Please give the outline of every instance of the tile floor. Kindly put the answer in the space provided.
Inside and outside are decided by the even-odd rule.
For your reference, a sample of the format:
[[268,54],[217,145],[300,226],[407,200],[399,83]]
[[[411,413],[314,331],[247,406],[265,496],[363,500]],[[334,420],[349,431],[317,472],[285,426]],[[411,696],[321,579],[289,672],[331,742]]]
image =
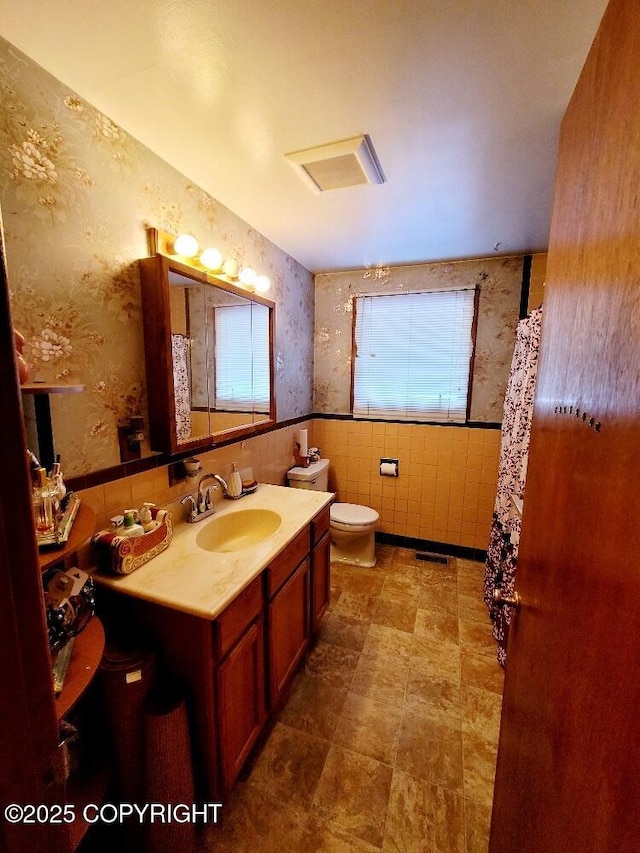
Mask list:
[[245,781],[240,781],[223,807],[223,822],[207,838],[207,849],[216,853],[373,853],[475,853],[486,851],[501,703],[502,671],[495,659],[495,647],[482,597],[482,563],[452,559],[448,567],[416,560],[414,551],[380,545],[378,565],[372,570],[332,565],[332,605],[323,622],[318,642],[295,681],[289,698]]

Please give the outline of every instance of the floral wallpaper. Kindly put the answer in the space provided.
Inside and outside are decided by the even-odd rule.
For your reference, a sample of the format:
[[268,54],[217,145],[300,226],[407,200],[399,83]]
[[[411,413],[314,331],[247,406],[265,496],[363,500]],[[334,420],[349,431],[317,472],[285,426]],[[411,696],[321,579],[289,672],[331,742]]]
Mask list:
[[512,356],[519,313],[523,260],[521,256],[456,262],[436,263],[394,267],[381,266],[346,272],[316,275],[315,332],[315,368],[314,411],[321,413],[349,413],[350,395],[353,298],[360,294],[406,291],[433,290],[479,285],[480,292],[470,420],[482,422],[500,422],[507,379]]
[[270,276],[273,285],[269,296],[276,302],[276,395],[278,420],[287,420],[312,412],[313,360],[313,279],[306,269],[32,61],[0,37],[0,201],[4,223],[13,323],[26,336],[25,357],[32,366],[32,379],[86,384],[84,394],[51,395],[55,447],[62,455],[65,475],[76,475],[119,463],[117,424],[134,414],[147,415],[138,259],[147,255],[147,225],[176,234],[188,229],[229,256]]

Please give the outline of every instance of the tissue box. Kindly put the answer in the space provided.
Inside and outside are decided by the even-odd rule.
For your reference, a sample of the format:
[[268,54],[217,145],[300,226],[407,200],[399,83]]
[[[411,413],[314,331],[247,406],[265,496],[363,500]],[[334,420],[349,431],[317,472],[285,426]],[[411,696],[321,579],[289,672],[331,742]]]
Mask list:
[[128,537],[118,536],[116,532],[103,530],[96,533],[91,540],[91,545],[100,568],[124,575],[131,573],[166,549],[169,545],[173,536],[172,513],[152,507],[152,517],[157,523],[156,527],[142,536],[134,537]]

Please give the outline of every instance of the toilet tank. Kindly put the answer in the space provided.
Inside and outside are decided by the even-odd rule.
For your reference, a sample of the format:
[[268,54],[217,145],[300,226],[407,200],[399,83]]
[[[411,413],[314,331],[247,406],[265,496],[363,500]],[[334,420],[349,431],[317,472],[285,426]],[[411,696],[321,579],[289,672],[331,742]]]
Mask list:
[[298,466],[291,468],[287,473],[287,478],[289,486],[297,488],[308,489],[323,491],[328,491],[328,481],[329,459],[322,459],[317,462],[311,464],[306,468]]

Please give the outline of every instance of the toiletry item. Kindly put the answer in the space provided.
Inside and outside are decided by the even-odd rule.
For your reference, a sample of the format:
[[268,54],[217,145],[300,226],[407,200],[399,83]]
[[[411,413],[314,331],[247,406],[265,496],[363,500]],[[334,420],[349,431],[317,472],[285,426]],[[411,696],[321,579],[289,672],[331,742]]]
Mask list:
[[183,464],[187,477],[194,477],[198,474],[201,469],[201,464],[199,459],[195,457],[191,457],[183,460]]
[[298,436],[299,452],[301,457],[308,457],[308,429],[300,429],[298,432]]
[[153,519],[151,510],[156,504],[145,502],[139,510],[138,513],[138,521],[142,526],[145,533],[149,532],[156,527],[156,523]]
[[58,454],[52,468],[50,478],[52,486],[55,492],[54,502],[56,511],[59,511],[60,507],[60,503],[64,498],[67,491],[63,479],[63,475],[60,468],[60,454]]
[[124,522],[122,528],[118,529],[118,536],[134,537],[143,536],[144,532],[143,526],[135,521],[136,511],[132,509],[124,511]]
[[312,464],[320,460],[320,448],[310,447],[308,453],[309,464]]
[[243,488],[241,476],[237,469],[236,463],[232,463],[232,472],[228,481],[227,490],[229,497],[234,498],[241,497]]
[[35,477],[35,482],[32,493],[32,502],[35,525],[37,535],[41,536],[53,533],[54,529],[54,509],[53,505],[54,491],[46,475],[46,470],[41,467],[36,470]]

